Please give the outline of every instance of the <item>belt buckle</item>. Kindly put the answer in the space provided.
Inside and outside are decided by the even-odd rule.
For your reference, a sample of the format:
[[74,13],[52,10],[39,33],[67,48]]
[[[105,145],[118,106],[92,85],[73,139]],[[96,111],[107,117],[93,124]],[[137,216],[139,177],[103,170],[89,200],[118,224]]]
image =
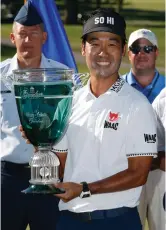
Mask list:
[[88,212],[88,220],[86,221],[91,221],[92,219],[91,214],[92,213]]
[[25,169],[30,169],[30,165],[26,165],[28,166],[24,166]]
[[87,213],[81,213],[80,216],[82,221],[84,222],[88,222],[92,220],[91,213],[89,212],[85,212]]

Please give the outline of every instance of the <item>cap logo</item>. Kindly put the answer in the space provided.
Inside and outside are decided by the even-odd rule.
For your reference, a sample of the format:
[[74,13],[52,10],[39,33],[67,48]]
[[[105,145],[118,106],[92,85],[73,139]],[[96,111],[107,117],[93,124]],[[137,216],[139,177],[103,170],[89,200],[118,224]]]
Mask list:
[[141,32],[145,35],[147,34],[147,31],[145,31]]
[[93,23],[98,24],[105,24],[103,23],[114,25],[114,18],[112,17],[96,17],[95,20],[95,22]]

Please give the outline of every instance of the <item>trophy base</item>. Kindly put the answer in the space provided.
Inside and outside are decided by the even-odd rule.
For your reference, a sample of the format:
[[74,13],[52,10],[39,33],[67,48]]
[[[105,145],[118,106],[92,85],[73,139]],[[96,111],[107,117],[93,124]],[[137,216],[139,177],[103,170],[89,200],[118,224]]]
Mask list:
[[54,187],[47,185],[30,185],[27,189],[23,190],[22,193],[29,194],[58,194],[65,193],[65,190]]

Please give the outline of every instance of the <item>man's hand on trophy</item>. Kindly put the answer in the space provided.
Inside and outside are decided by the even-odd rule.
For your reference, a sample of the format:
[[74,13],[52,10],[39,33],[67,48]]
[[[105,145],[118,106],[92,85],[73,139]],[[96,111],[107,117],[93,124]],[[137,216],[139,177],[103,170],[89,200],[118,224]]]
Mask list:
[[65,190],[65,193],[59,194],[55,194],[55,196],[56,196],[62,200],[62,201],[66,203],[67,202],[68,202],[73,199],[77,197],[81,194],[83,186],[84,185],[72,182],[67,182],[63,183],[58,183],[54,185],[57,188]]
[[[25,139],[26,144],[30,144],[32,143],[28,140],[30,139],[27,139],[25,132],[23,129],[22,125],[19,126],[19,131],[21,132],[21,136]],[[38,151],[38,147],[34,146],[34,152],[37,152]]]

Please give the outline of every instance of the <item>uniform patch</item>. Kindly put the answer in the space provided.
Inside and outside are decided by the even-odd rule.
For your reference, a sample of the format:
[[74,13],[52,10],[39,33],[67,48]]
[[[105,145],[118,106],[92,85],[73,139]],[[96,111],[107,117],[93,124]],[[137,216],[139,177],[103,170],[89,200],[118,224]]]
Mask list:
[[156,134],[144,134],[144,138],[146,143],[156,143]]
[[114,123],[106,121],[105,120],[104,127],[105,128],[110,128],[116,130],[117,130],[119,123]]
[[109,115],[109,120],[110,122],[114,122],[118,120],[120,116],[119,117],[119,113],[114,113],[110,112]]
[[4,90],[0,91],[1,94],[11,93],[11,91],[9,90]]
[[120,113],[109,112],[107,120],[105,120],[104,124],[104,128],[110,128],[116,130],[117,130],[119,123],[116,121],[120,120],[118,119],[121,118],[119,114]]

